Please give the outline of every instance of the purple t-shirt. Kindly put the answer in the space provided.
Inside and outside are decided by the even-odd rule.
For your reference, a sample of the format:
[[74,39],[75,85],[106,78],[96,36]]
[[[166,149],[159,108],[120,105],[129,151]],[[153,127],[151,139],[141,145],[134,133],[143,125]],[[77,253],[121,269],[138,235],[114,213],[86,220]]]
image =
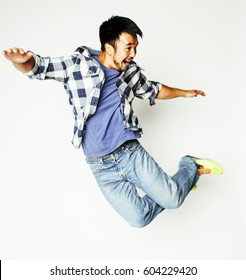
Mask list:
[[105,81],[104,86],[101,92],[99,102],[96,113],[91,117],[87,120],[85,134],[82,145],[83,146],[84,154],[88,157],[97,157],[106,155],[110,153],[125,142],[129,140],[140,138],[140,132],[135,132],[125,127],[123,120],[123,116],[120,107],[120,95],[116,86],[119,76],[121,72],[116,70],[110,69],[101,64],[97,57],[94,57],[101,66],[104,71],[105,75]]

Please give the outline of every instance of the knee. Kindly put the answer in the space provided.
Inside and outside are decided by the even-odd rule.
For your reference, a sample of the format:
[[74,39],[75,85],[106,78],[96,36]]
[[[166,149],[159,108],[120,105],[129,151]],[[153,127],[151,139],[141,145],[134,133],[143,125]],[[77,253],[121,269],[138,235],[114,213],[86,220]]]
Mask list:
[[179,208],[182,204],[183,200],[182,202],[179,198],[174,198],[176,199],[173,199],[166,203],[165,208],[166,209],[175,209]]
[[136,215],[135,217],[131,217],[131,219],[132,220],[128,221],[131,226],[135,228],[142,228],[146,226],[151,222],[147,220],[146,219],[143,215],[139,214],[141,215]]
[[148,225],[148,223],[147,223],[143,220],[135,220],[135,221],[130,223],[131,226],[135,228],[142,228]]

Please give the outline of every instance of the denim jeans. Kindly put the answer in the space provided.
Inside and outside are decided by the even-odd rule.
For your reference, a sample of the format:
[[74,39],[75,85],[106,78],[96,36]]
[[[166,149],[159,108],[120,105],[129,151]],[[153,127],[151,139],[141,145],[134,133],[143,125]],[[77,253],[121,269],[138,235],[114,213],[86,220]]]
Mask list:
[[[191,189],[196,183],[199,177],[196,165],[190,157],[183,157],[180,162],[179,169],[176,174],[172,177],[166,174],[150,155],[146,151],[137,140],[132,140],[127,142],[110,154],[103,157],[86,159],[92,171],[103,194],[108,201],[119,214],[131,225],[135,227],[143,227],[150,223],[155,217],[165,209],[177,208],[181,205]],[[139,195],[137,188],[141,189],[145,195]]]

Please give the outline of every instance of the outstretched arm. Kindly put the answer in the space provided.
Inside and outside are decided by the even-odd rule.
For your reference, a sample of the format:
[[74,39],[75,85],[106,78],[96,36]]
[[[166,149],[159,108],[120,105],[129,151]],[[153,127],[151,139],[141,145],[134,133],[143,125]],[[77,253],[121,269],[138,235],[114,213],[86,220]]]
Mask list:
[[196,97],[200,95],[200,96],[204,96],[206,95],[203,91],[199,90],[184,90],[176,88],[169,87],[165,85],[162,85],[161,89],[157,95],[157,97],[155,98],[162,100],[175,98],[180,97]]
[[73,73],[78,58],[78,54],[74,54],[69,56],[53,57],[54,58],[48,57],[43,57],[33,53],[29,51],[25,52],[22,48],[13,48],[12,49],[4,50],[3,54],[6,58],[12,62],[16,69],[17,69],[23,73],[27,74],[28,77],[32,79],[36,78],[40,80],[51,79],[64,83],[67,77]]
[[35,64],[35,61],[31,52],[26,52],[21,48],[10,48],[12,49],[4,50],[3,52],[3,56],[4,54],[5,58],[11,61],[17,70],[21,71],[22,73],[26,73],[32,70]]

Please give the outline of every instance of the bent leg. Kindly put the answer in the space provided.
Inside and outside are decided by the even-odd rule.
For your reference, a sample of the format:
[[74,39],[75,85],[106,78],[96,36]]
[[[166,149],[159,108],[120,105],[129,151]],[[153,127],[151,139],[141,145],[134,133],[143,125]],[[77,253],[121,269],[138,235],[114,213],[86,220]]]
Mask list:
[[160,206],[154,201],[146,195],[143,198],[139,195],[135,186],[126,180],[122,179],[117,182],[114,182],[110,184],[105,185],[101,185],[100,188],[105,197],[116,211],[133,227],[143,227],[149,224],[158,214],[164,210],[161,206]]
[[163,208],[150,198],[146,195],[142,198],[138,193],[136,186],[128,181],[126,177],[123,173],[121,168],[115,158],[109,158],[103,162],[99,163],[90,163],[90,168],[94,174],[101,191],[107,200],[112,206],[131,226],[136,227],[143,227],[150,223],[158,214],[164,210]]
[[[167,175],[154,160],[137,141],[135,141],[121,147],[117,152],[99,159],[93,159],[88,162],[95,176],[99,186],[105,197],[113,207],[127,222],[136,227],[142,227],[148,224],[160,213],[166,208],[176,208],[180,206],[191,189],[195,184],[198,179],[198,175],[197,166],[190,158],[186,157],[181,160],[178,172],[172,177]],[[142,189],[146,195],[142,197],[138,194],[137,188]]]
[[123,160],[127,160],[128,164],[120,163],[125,166],[124,171],[127,175],[127,179],[134,185],[142,189],[148,196],[150,198],[163,208],[176,208],[181,205],[191,189],[195,184],[199,178],[196,164],[188,157],[183,157],[180,163],[178,172],[173,176],[168,176],[155,161],[145,150],[141,145],[136,149],[128,152],[128,159],[126,156]]

